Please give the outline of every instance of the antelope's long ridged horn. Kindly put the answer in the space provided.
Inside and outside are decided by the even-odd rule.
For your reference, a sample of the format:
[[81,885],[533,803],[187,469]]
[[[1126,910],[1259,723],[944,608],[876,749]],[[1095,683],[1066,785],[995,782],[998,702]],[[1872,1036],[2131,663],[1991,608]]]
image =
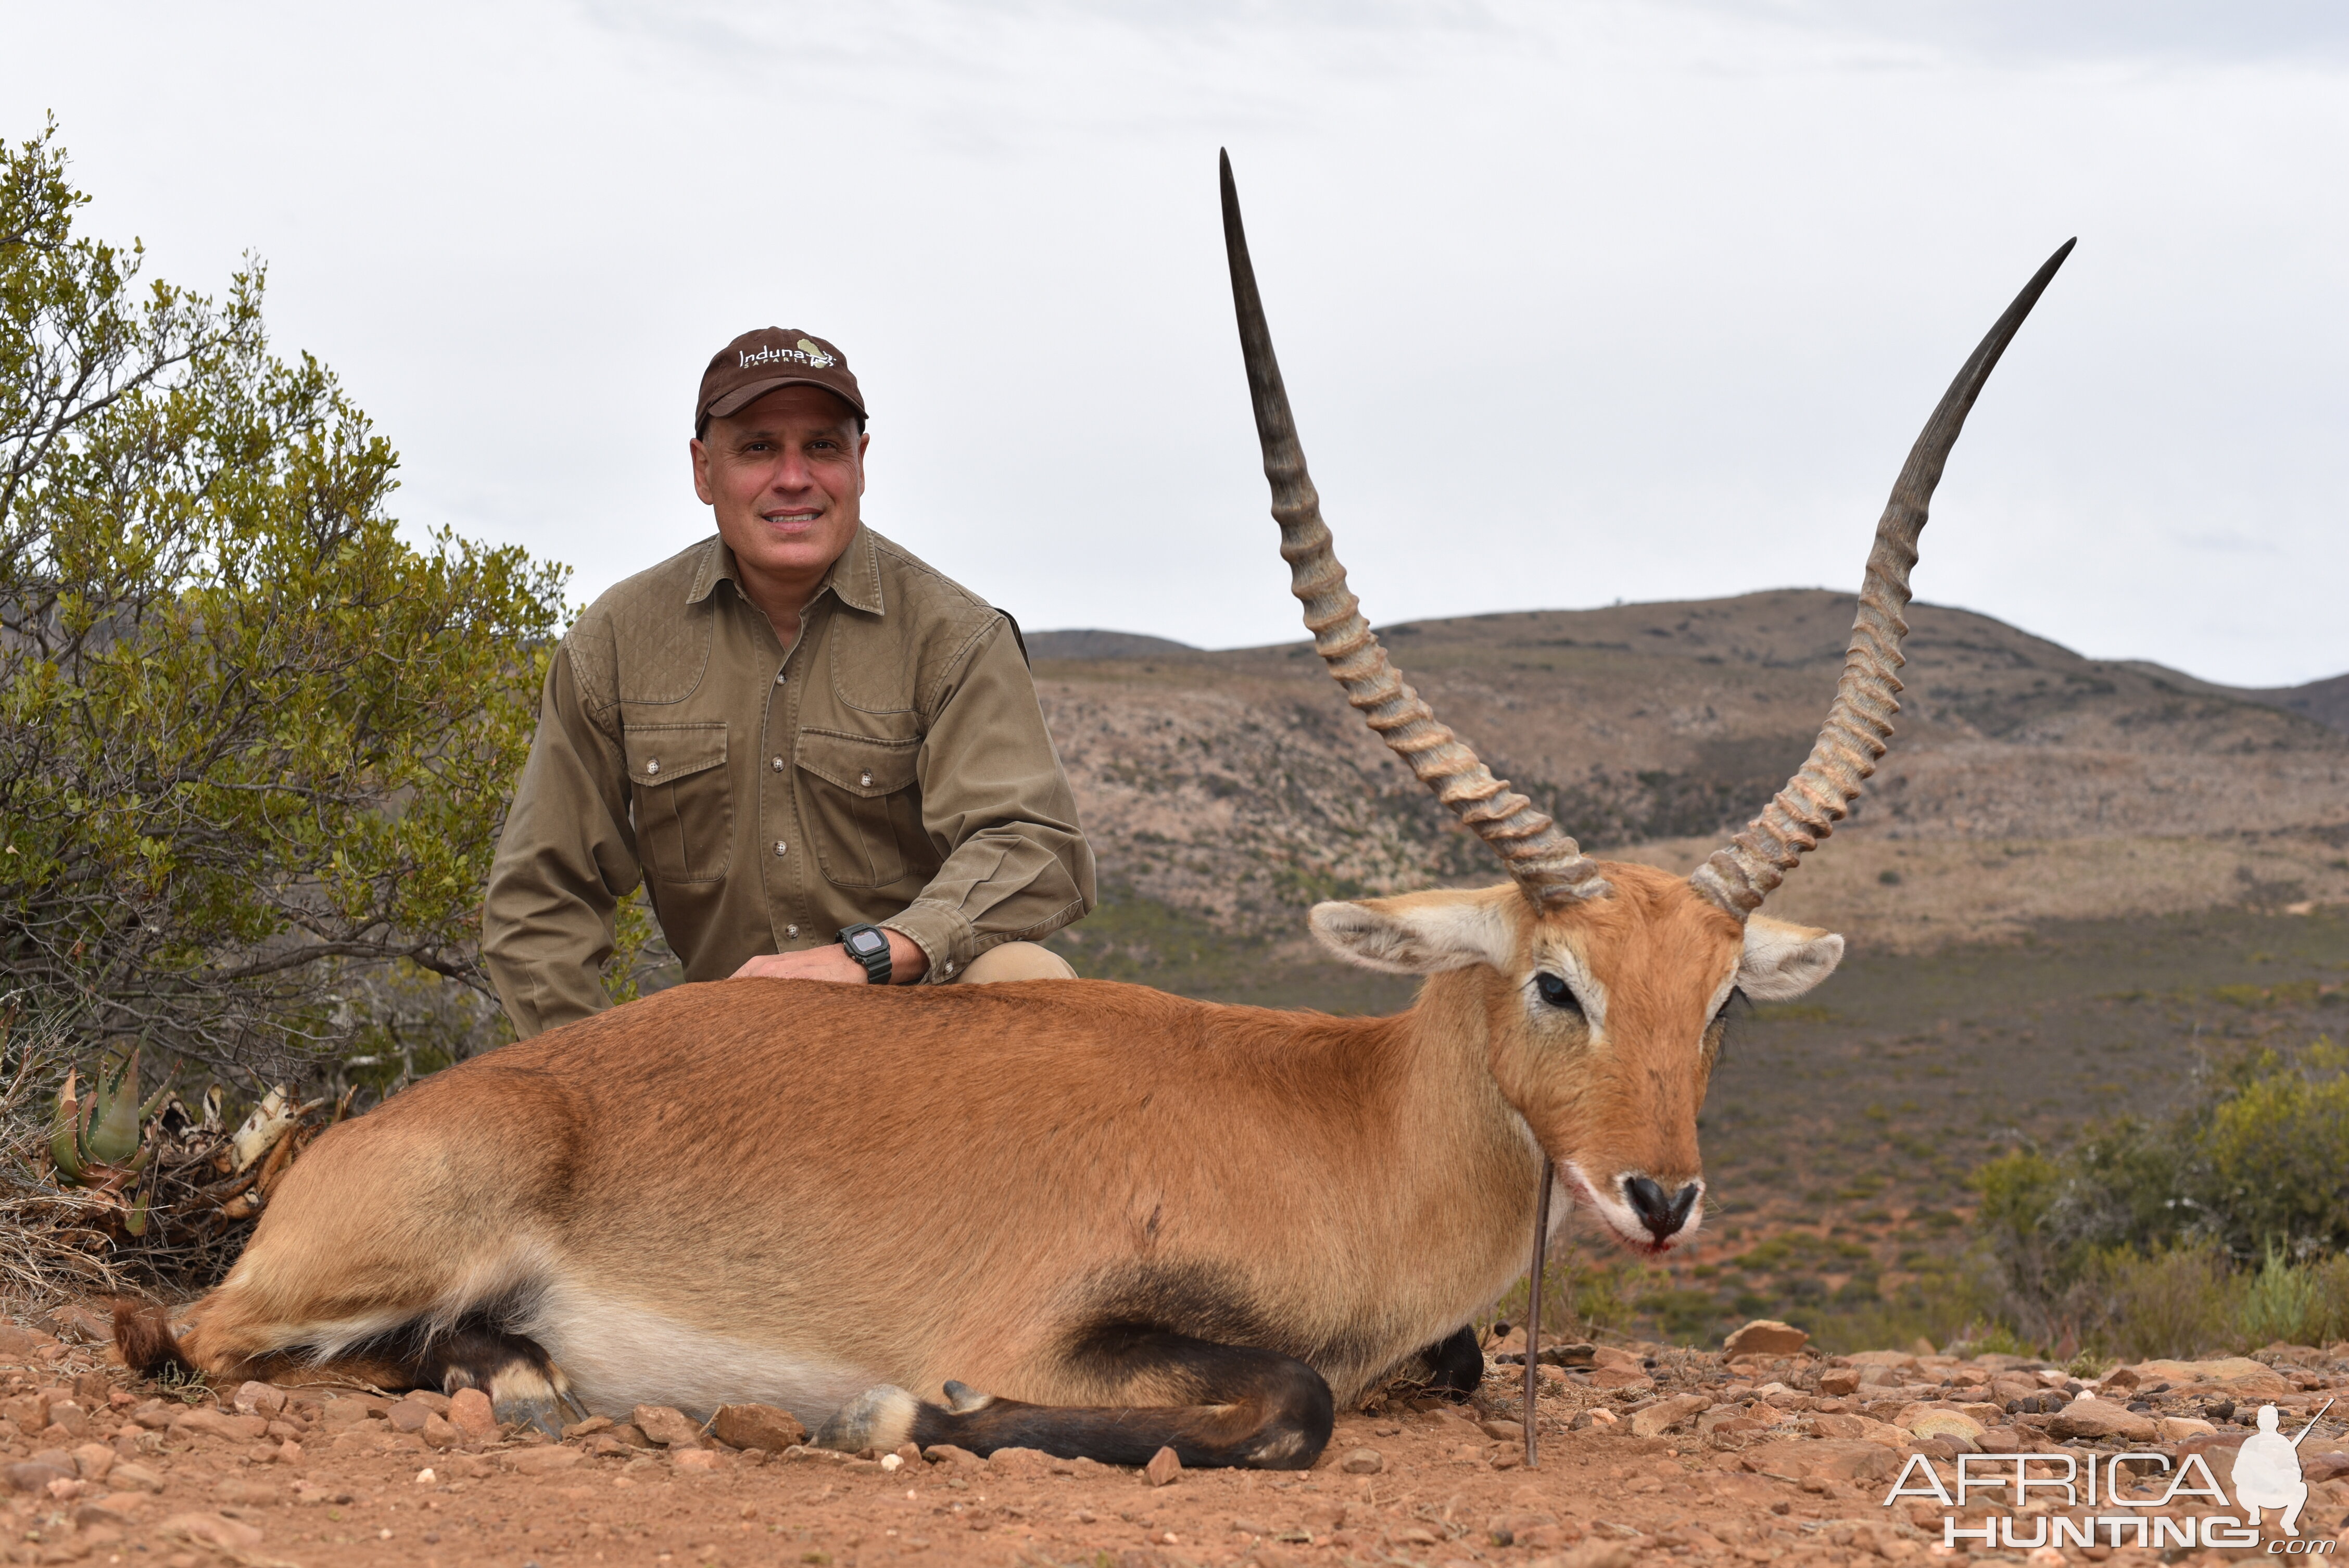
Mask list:
[[1869,555],[1845,666],[1829,714],[1806,761],[1766,808],[1690,877],[1699,892],[1743,921],[1842,817],[1886,750],[1902,685],[1894,673],[1905,662],[1900,646],[1909,628],[1901,614],[1910,600],[1909,578],[1933,491],[1975,399],[2010,342],[2076,242],[2068,240],[2050,257],[1999,319],[1958,374],[1915,443],[1881,516]]
[[1292,585],[1319,652],[1350,704],[1425,785],[1492,849],[1535,907],[1602,895],[1609,891],[1598,868],[1553,821],[1490,771],[1399,675],[1360,611],[1320,514],[1270,341],[1245,238],[1228,155],[1220,160],[1222,211],[1238,328],[1283,555],[1292,567]]

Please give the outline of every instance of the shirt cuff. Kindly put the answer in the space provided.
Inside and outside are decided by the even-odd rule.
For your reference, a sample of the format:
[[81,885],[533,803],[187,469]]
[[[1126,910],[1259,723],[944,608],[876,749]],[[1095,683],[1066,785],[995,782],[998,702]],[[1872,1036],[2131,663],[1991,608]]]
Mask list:
[[921,948],[928,963],[920,984],[949,984],[957,980],[977,953],[978,934],[973,923],[957,908],[941,903],[925,900],[916,902],[900,913],[878,923],[884,929],[897,931]]

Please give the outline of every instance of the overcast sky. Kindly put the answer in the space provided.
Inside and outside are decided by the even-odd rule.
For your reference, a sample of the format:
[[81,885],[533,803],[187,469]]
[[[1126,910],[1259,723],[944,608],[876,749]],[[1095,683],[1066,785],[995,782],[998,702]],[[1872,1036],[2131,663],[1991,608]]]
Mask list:
[[21,140],[53,109],[102,235],[145,238],[159,275],[215,290],[248,248],[267,259],[275,339],[321,355],[404,455],[400,515],[569,562],[580,601],[707,533],[684,460],[694,385],[709,353],[747,326],[795,325],[841,344],[874,408],[868,520],[1033,628],[1098,624],[1226,646],[1299,635],[1258,467],[1219,250],[1215,150],[1234,155],[1272,328],[1338,547],[1374,621],[1855,583],[1885,490],[1932,402],[2009,296],[2065,237],[2081,243],[1992,381],[1940,489],[1916,586],[2100,656],[2150,657],[2240,685],[2283,685],[2348,670],[2349,407],[2349,9],[2333,4],[1981,3],[1241,3],[635,0],[378,6],[0,4],[0,134]]

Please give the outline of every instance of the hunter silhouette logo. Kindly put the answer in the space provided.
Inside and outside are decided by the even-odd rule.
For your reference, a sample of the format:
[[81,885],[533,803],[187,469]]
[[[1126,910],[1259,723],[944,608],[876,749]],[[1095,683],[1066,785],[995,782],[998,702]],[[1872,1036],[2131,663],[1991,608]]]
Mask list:
[[2246,1511],[2245,1526],[2256,1529],[2262,1508],[2282,1509],[2279,1522],[2287,1534],[2298,1536],[2297,1520],[2310,1492],[2302,1473],[2299,1447],[2333,1401],[2329,1399],[2296,1439],[2286,1439],[2280,1431],[2278,1409],[2272,1404],[2261,1407],[2257,1416],[2258,1432],[2246,1439],[2237,1454],[2230,1475],[2238,1505]]
[[[2192,1498],[2224,1510],[2230,1502],[2201,1453],[2190,1453],[2173,1467],[2169,1457],[2156,1453],[1959,1453],[1954,1461],[1955,1497],[1926,1455],[1912,1454],[1882,1502],[1887,1508],[1901,1498],[1930,1499],[1952,1511],[1963,1508],[1971,1493],[1992,1491],[2021,1518],[2002,1515],[1964,1526],[1953,1513],[1943,1514],[1943,1547],[1980,1542],[1983,1550],[2133,1545],[2151,1550],[2256,1547],[2262,1511],[2280,1510],[2276,1522],[2291,1540],[2268,1542],[2270,1553],[2330,1553],[2334,1542],[2299,1540],[2298,1521],[2310,1490],[2302,1473],[2300,1446],[2333,1404],[2329,1399],[2293,1439],[2283,1437],[2274,1404],[2257,1410],[2257,1431],[2244,1439],[2233,1460],[2230,1477],[2240,1515],[2204,1512],[2176,1518],[2150,1512]],[[2132,1486],[2128,1460],[2141,1475],[2147,1461],[2168,1474],[2168,1485],[2158,1498],[2124,1494]],[[2052,1511],[2023,1511],[2031,1502],[2116,1510],[2085,1517]],[[2027,1539],[2018,1532],[2018,1522],[2032,1526]]]

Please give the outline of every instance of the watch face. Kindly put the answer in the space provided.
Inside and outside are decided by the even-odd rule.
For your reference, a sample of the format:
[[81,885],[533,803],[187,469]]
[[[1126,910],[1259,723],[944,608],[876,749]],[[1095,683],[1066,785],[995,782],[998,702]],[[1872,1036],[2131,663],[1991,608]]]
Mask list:
[[886,949],[886,939],[876,931],[864,931],[854,934],[850,939],[850,945],[854,952],[862,955],[871,955]]

